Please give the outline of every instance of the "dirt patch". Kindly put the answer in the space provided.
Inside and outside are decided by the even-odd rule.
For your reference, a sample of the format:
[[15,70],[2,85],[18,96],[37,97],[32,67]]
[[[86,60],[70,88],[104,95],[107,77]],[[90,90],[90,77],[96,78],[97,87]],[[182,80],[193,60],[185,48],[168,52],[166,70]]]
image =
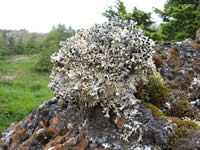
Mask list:
[[13,80],[17,77],[17,73],[10,73],[12,72],[5,74],[0,74],[0,78],[7,80]]
[[31,55],[29,56],[22,56],[10,59],[6,62],[11,63],[15,63],[23,61],[30,59],[31,59],[37,56],[38,55]]

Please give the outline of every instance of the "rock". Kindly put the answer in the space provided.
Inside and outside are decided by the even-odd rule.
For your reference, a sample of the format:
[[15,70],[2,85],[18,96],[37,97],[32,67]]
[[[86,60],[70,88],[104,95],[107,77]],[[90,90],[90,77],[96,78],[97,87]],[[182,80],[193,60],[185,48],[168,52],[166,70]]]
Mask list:
[[[157,65],[157,69],[164,78],[167,86],[172,88],[171,85],[176,85],[176,90],[184,95],[191,95],[188,97],[189,101],[193,101],[199,97],[200,93],[198,94],[199,89],[198,86],[191,81],[194,78],[198,78],[200,71],[199,64],[200,66],[200,61],[199,57],[200,52],[198,49],[197,50],[193,44],[194,42],[190,40],[186,40],[188,41],[170,43],[172,44],[170,45],[164,45],[163,43],[155,45],[154,48],[156,52],[153,57],[157,57],[161,59],[160,61],[162,61],[162,65]],[[169,50],[174,50],[177,52],[172,55],[169,52]]]
[[[167,147],[168,137],[173,131],[172,124],[164,120],[165,119],[154,118],[149,110],[145,108],[141,105],[138,109],[139,114],[133,116],[129,118],[123,118],[118,119],[118,123],[115,125],[116,115],[111,113],[111,118],[106,118],[100,106],[96,106],[93,108],[89,108],[83,112],[76,110],[73,106],[69,104],[63,110],[63,105],[66,105],[66,102],[61,103],[58,101],[53,105],[56,105],[54,112],[58,115],[46,117],[48,116],[43,117],[44,113],[40,113],[45,111],[49,115],[51,104],[46,103],[42,109],[38,108],[22,122],[27,122],[28,125],[33,120],[40,120],[39,124],[35,126],[28,126],[24,128],[20,128],[20,124],[16,124],[8,130],[8,132],[4,134],[4,137],[8,137],[10,138],[9,142],[4,138],[1,140],[0,144],[7,145],[11,150],[16,149],[29,149],[46,150],[51,149],[55,150],[64,149],[80,149],[84,150],[103,149],[114,149],[118,150],[127,149],[127,150],[137,148],[143,149],[148,148],[150,149]],[[127,141],[123,140],[123,138],[119,135],[123,135],[123,133],[131,133],[130,136],[127,136]],[[49,123],[48,126],[44,123],[47,118]],[[31,134],[27,134],[31,130],[34,132]],[[62,125],[62,130],[58,129]],[[26,138],[21,138],[21,137],[26,135]],[[35,115],[36,112],[40,115]]]
[[171,42],[170,41],[166,41],[162,43],[162,45],[167,46],[171,45]]
[[178,65],[177,64],[176,62],[175,62],[170,62],[168,65],[173,68]]
[[20,125],[20,128],[24,128],[28,125],[27,124],[26,122],[22,122]]
[[185,53],[185,56],[188,58],[192,58],[192,54],[188,52],[189,53]]
[[200,107],[200,99],[195,100],[197,101],[192,101],[191,103],[192,105]]
[[200,30],[199,28],[196,32],[196,42],[199,43],[200,43]]

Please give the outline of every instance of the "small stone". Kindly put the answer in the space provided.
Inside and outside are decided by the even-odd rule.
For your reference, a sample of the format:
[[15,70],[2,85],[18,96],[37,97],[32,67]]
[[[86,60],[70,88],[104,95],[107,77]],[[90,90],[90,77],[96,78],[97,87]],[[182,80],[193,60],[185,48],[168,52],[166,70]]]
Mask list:
[[20,128],[24,128],[28,125],[27,124],[26,122],[22,122],[19,127]]

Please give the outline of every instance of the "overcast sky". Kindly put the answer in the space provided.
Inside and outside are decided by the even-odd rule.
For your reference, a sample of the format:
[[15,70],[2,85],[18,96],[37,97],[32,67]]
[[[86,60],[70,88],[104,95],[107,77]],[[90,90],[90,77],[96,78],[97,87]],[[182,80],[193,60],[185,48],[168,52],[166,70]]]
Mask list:
[[[32,32],[49,32],[54,24],[55,25],[60,23],[69,26],[71,25],[73,29],[88,28],[96,23],[103,23],[107,19],[101,15],[109,6],[114,6],[116,0],[0,0],[0,29],[26,29]],[[135,6],[139,9],[143,10],[146,12],[152,12],[152,7],[156,7],[162,9],[166,0],[122,0],[129,11]],[[158,22],[160,20],[153,15]]]

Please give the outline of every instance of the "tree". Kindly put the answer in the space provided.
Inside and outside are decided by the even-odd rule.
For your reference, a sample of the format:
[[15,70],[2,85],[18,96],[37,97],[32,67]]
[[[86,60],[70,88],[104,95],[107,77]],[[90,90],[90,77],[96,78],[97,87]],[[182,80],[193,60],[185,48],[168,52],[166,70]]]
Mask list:
[[113,7],[115,7],[115,11],[111,5],[108,9],[109,10],[107,10],[103,13],[103,17],[104,16],[110,20],[114,17],[124,18],[124,14],[125,16],[127,14],[126,7],[125,7],[123,2],[119,0],[117,0],[115,3],[117,4]]
[[114,8],[110,6],[109,9],[104,12],[104,13],[102,14],[110,20],[115,17],[118,17],[124,20],[129,20],[127,21],[134,20],[136,22],[138,27],[142,27],[143,29],[147,30],[151,29],[149,28],[154,22],[152,20],[151,13],[147,13],[141,10],[140,10],[135,7],[133,8],[132,12],[127,13],[126,8],[123,2],[119,0],[116,1],[115,9],[112,9]]
[[37,35],[33,33],[32,33],[30,37],[30,39],[25,42],[25,47],[24,47],[26,55],[27,54],[31,54],[35,53],[40,52],[40,50],[37,39]]
[[8,55],[11,55],[15,54],[15,40],[13,36],[11,35],[8,39]]
[[195,38],[195,34],[196,30],[200,27],[200,1],[198,0],[168,0],[164,6],[164,10],[162,11],[156,8],[154,8],[154,10],[157,14],[158,13],[165,23],[161,24],[162,33],[165,35],[166,35],[166,39],[171,40],[177,41],[186,39],[187,38]]
[[7,55],[7,47],[6,40],[3,35],[4,34],[0,34],[0,56],[3,56]]
[[52,53],[58,51],[59,47],[59,42],[62,41],[63,41],[72,36],[75,34],[75,30],[71,29],[73,28],[71,27],[66,28],[66,26],[62,24],[60,24],[56,27],[53,27],[52,29],[46,38],[43,40],[42,45],[43,45],[39,60],[35,67],[36,70],[38,71],[49,72],[51,70],[52,66],[51,62],[50,61],[50,57]]
[[126,8],[123,2],[119,0],[117,0],[115,5],[114,8],[111,6],[103,13],[103,17],[104,16],[109,19],[107,20],[111,20],[116,17],[117,17],[121,19],[130,21],[132,20],[136,22],[137,22],[137,27],[142,28],[145,34],[157,42],[159,42],[163,41],[163,37],[164,37],[161,33],[151,28],[151,25],[155,22],[153,21],[152,20],[151,13],[147,13],[134,7],[131,12],[127,12],[126,9]]
[[16,46],[16,54],[24,54],[24,43],[22,38],[21,38],[17,41]]

